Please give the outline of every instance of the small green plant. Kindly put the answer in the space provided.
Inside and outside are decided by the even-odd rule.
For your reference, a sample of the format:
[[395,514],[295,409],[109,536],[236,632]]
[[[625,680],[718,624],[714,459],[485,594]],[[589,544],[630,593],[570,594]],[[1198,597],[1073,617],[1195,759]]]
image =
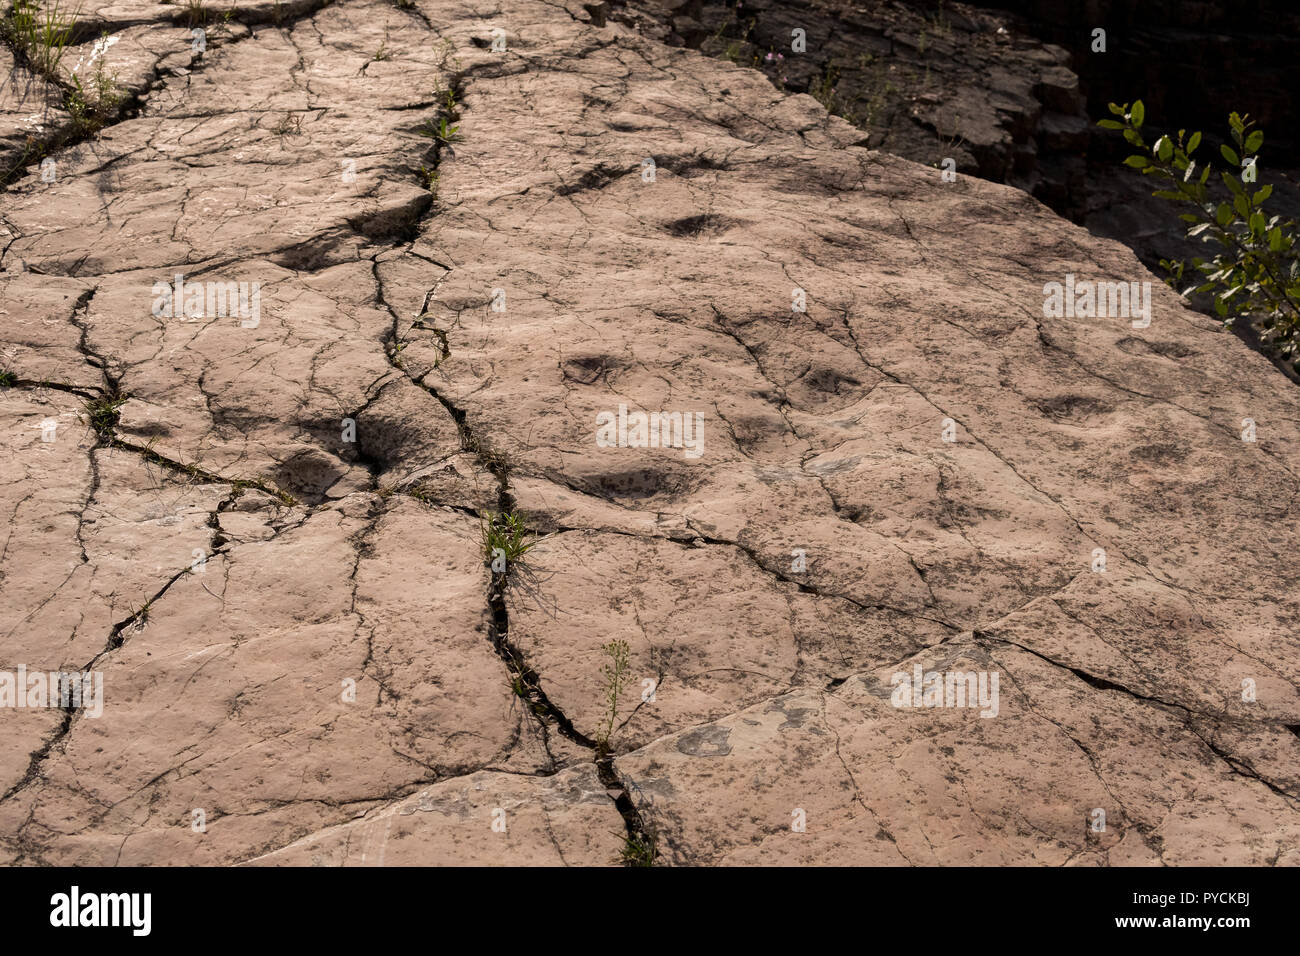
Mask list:
[[117,89],[115,78],[107,75],[102,57],[97,62],[95,73],[89,82],[83,84],[81,78],[74,73],[71,77],[72,88],[64,95],[64,107],[70,116],[75,135],[86,135],[100,128],[117,110],[123,98],[122,93]]
[[452,144],[460,141],[461,137],[458,131],[459,127],[449,123],[448,118],[444,116],[439,118],[436,127],[431,121],[418,130],[420,136],[433,139],[442,144]]
[[642,834],[626,834],[624,845],[620,853],[620,858],[623,865],[631,867],[648,867],[653,866],[657,857],[657,840],[653,831]]
[[454,54],[454,43],[449,39],[444,39],[443,43],[440,49],[440,56],[439,61],[436,65],[437,72],[446,72],[446,68],[449,62],[455,70],[459,70],[460,64],[459,60]]
[[9,368],[0,369],[0,387],[12,387],[16,381],[16,376]]
[[386,27],[383,41],[380,47],[372,57],[373,61],[381,62],[389,60],[391,55],[387,50],[389,35]]
[[119,408],[128,400],[124,397],[103,397],[88,399],[83,406],[89,426],[101,440],[112,441],[114,435],[114,430],[120,418]]
[[821,78],[815,85],[810,86],[809,93],[829,112],[833,112],[835,108],[837,89],[840,71],[833,61],[826,65]]
[[60,62],[72,39],[79,10],[69,14],[57,0],[52,0],[43,6],[36,0],[17,0],[3,23],[3,32],[8,40],[25,55],[27,60],[37,72],[50,79],[56,78]]
[[1229,166],[1215,177],[1227,191],[1213,194],[1210,187],[1215,168],[1209,160],[1193,158],[1202,140],[1201,132],[1178,131],[1176,139],[1164,134],[1148,147],[1141,131],[1146,114],[1141,100],[1131,105],[1108,104],[1113,117],[1099,121],[1100,127],[1120,131],[1128,143],[1138,151],[1123,163],[1164,184],[1152,194],[1187,211],[1180,213],[1188,237],[1218,243],[1218,251],[1209,261],[1195,256],[1190,264],[1201,280],[1188,285],[1188,263],[1178,260],[1160,260],[1169,275],[1168,284],[1185,296],[1210,292],[1214,309],[1227,327],[1239,320],[1250,323],[1260,334],[1261,346],[1283,360],[1300,367],[1300,251],[1296,244],[1296,221],[1265,213],[1264,204],[1273,192],[1271,184],[1253,188],[1257,173],[1257,159],[1265,136],[1246,115],[1231,113],[1228,119],[1232,145],[1225,142],[1218,151]]
[[187,26],[190,28],[201,27],[206,25],[208,18],[208,12],[204,5],[204,0],[186,0],[185,9],[187,20]]
[[627,642],[623,640],[616,640],[603,645],[603,650],[610,659],[601,667],[605,682],[605,696],[606,708],[604,722],[597,732],[597,746],[601,754],[607,753],[617,717],[619,700],[631,679],[629,657],[630,650]]
[[486,561],[496,575],[504,575],[538,543],[538,539],[526,528],[524,515],[518,512],[492,513],[485,512],[480,515]]
[[137,608],[132,606],[130,609],[131,613],[129,619],[137,629],[143,629],[148,622],[153,601],[154,600],[150,599]]
[[440,174],[436,168],[428,168],[421,164],[419,170],[419,174],[421,182],[426,189],[437,199],[440,179]]

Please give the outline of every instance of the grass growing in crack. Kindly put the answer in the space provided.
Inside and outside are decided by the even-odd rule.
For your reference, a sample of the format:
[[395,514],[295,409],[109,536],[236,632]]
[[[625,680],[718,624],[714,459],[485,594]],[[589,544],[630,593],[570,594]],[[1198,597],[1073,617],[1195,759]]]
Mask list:
[[128,619],[135,628],[142,629],[147,625],[153,601],[151,598],[138,608],[132,607],[129,608],[131,612]]
[[186,0],[185,9],[187,20],[187,26],[191,28],[206,26],[209,14],[204,4],[204,0]]
[[632,678],[629,659],[629,644],[623,640],[616,640],[603,645],[603,650],[610,659],[602,668],[602,673],[605,679],[605,698],[606,708],[604,722],[597,734],[596,740],[598,752],[602,755],[608,753],[610,740],[618,713],[619,700]]
[[84,135],[95,131],[116,111],[124,96],[118,89],[115,78],[107,75],[103,59],[99,59],[93,78],[87,84],[83,84],[80,78],[74,74],[72,78],[73,88],[65,95],[64,106],[72,120],[74,135]]
[[79,9],[70,13],[55,0],[42,7],[38,0],[17,0],[3,23],[3,33],[12,45],[21,51],[33,68],[48,79],[54,79],[63,56],[71,42]]
[[[449,145],[461,141],[461,137],[458,131],[459,126],[450,124],[445,116],[440,118],[436,127],[431,121],[416,131],[422,136],[433,139],[443,145]],[[449,93],[454,101],[454,94]]]
[[624,845],[620,852],[620,860],[624,866],[635,867],[648,867],[653,866],[657,858],[657,840],[653,830],[643,834],[626,834]]
[[484,512],[480,514],[485,558],[495,575],[504,575],[531,550],[541,540],[525,527],[525,516],[517,511],[495,514]]
[[119,408],[127,401],[126,397],[116,397],[105,396],[86,400],[84,410],[89,426],[101,440],[110,441],[114,439],[114,430],[120,418]]
[[13,386],[17,380],[15,373],[10,368],[0,368],[0,387],[8,388]]
[[436,168],[428,168],[421,164],[419,170],[419,174],[422,185],[437,199],[440,179],[440,174]]

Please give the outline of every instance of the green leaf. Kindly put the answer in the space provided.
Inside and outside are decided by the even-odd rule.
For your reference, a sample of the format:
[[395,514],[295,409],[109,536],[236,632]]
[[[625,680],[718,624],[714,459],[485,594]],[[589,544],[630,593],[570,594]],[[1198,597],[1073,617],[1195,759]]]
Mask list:
[[1171,158],[1173,154],[1173,145],[1167,136],[1162,136],[1154,148],[1154,152],[1162,162],[1168,162]]
[[1144,169],[1152,163],[1146,156],[1134,155],[1124,159],[1124,164],[1131,167],[1140,169]]
[[1244,219],[1250,216],[1250,209],[1248,200],[1244,193],[1240,193],[1234,197],[1233,205],[1234,210]]
[[1196,223],[1200,221],[1197,215],[1188,213],[1180,214],[1179,218],[1184,221],[1190,223]]
[[1253,195],[1253,204],[1258,206],[1272,195],[1272,184],[1266,184],[1258,191]]
[[1199,131],[1193,133],[1189,141],[1188,142],[1186,151],[1188,155],[1192,154],[1196,149],[1198,147],[1201,140],[1201,134]]
[[1235,167],[1240,165],[1240,160],[1238,154],[1234,151],[1226,144],[1222,144],[1220,148],[1220,152],[1229,163]]
[[1215,219],[1219,226],[1226,227],[1232,218],[1232,210],[1228,203],[1221,203],[1218,207],[1216,212]]
[[1115,115],[1122,116],[1126,113],[1126,106],[1120,106],[1112,102],[1108,104],[1108,108],[1111,113]]
[[1101,120],[1096,124],[1100,127],[1113,130],[1120,130],[1124,129],[1124,125],[1119,121],[1108,119]]
[[1262,236],[1265,231],[1266,225],[1265,218],[1260,212],[1255,212],[1250,216],[1249,223],[1252,234],[1256,236]]
[[1249,134],[1245,142],[1245,149],[1246,153],[1253,154],[1257,152],[1262,144],[1264,137],[1262,130],[1255,130]]
[[1228,188],[1236,196],[1244,196],[1244,190],[1242,186],[1232,174],[1226,172],[1221,174],[1224,181]]
[[1229,117],[1229,124],[1232,130],[1239,133],[1244,129],[1244,125],[1242,119],[1236,112],[1232,112]]
[[1130,113],[1130,118],[1132,125],[1136,128],[1140,128],[1144,121],[1145,114],[1143,102],[1139,100],[1132,105]]
[[1179,192],[1167,190],[1157,190],[1151,194],[1158,198],[1169,200],[1183,200],[1185,197]]
[[1145,142],[1139,133],[1132,129],[1125,129],[1123,132],[1124,139],[1132,145],[1139,148],[1145,148]]

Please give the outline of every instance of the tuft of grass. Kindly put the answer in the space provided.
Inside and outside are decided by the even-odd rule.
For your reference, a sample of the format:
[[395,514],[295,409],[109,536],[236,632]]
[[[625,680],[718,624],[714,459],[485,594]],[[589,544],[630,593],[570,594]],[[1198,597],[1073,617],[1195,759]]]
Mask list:
[[3,23],[3,33],[13,46],[19,49],[33,68],[48,79],[57,79],[59,65],[72,40],[79,9],[70,13],[56,0],[51,0],[43,8],[37,0],[17,0]]
[[88,400],[84,403],[84,410],[90,427],[101,440],[110,441],[114,438],[114,430],[120,418],[119,408],[126,402],[127,397],[115,397],[104,396]]
[[11,370],[7,369],[0,369],[0,387],[12,387],[16,381],[16,376]]
[[494,572],[494,574],[508,573],[508,569],[519,561],[539,542],[535,535],[525,527],[525,516],[520,512],[492,513],[480,513],[485,559],[490,568],[496,558],[504,556],[507,572]]
[[118,89],[114,78],[105,73],[103,59],[98,62],[94,78],[87,84],[83,84],[80,78],[74,74],[72,78],[73,88],[64,96],[64,107],[71,117],[75,136],[91,133],[103,125],[107,118],[115,114],[124,96]]
[[209,18],[209,14],[204,4],[204,0],[186,0],[185,7],[185,11],[187,19],[187,26],[190,28],[201,27],[205,26]]
[[655,835],[652,831],[643,835],[629,834],[625,837],[625,842],[620,854],[621,861],[624,866],[635,867],[648,867],[653,866],[657,858],[657,840]]
[[149,620],[153,599],[150,599],[137,608],[133,607],[130,608],[131,612],[129,619],[135,628],[142,629],[145,627]]

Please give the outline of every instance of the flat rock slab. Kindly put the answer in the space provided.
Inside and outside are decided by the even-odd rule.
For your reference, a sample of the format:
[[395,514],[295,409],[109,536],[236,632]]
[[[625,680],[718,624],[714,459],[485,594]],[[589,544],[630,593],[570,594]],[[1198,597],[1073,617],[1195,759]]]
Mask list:
[[[760,73],[663,44],[582,7],[518,0],[488,11],[441,0],[344,2],[239,5],[199,56],[174,5],[111,4],[95,14],[116,43],[100,49],[133,107],[88,139],[22,125],[32,92],[0,99],[4,148],[47,134],[58,175],[31,166],[7,189],[0,229],[0,415],[7,455],[0,462],[0,672],[90,670],[103,676],[103,710],[0,707],[9,750],[0,761],[0,861],[27,864],[616,864],[630,827],[654,833],[662,863],[1296,864],[1300,706],[1295,500],[1300,487],[1300,394],[1263,359],[1185,305],[1119,245],[1089,236],[1018,191],[857,147],[862,135],[808,96],[781,93]],[[1045,283],[1150,282],[1151,322],[1044,314]],[[996,705],[898,706],[893,694],[915,671],[999,681]],[[481,513],[517,510],[538,538],[502,579],[490,566]],[[612,702],[609,644],[627,642],[627,666]],[[638,414],[656,415],[655,443],[638,439]],[[625,819],[611,798],[623,788],[636,810]],[[95,50],[84,35],[66,65]]]

